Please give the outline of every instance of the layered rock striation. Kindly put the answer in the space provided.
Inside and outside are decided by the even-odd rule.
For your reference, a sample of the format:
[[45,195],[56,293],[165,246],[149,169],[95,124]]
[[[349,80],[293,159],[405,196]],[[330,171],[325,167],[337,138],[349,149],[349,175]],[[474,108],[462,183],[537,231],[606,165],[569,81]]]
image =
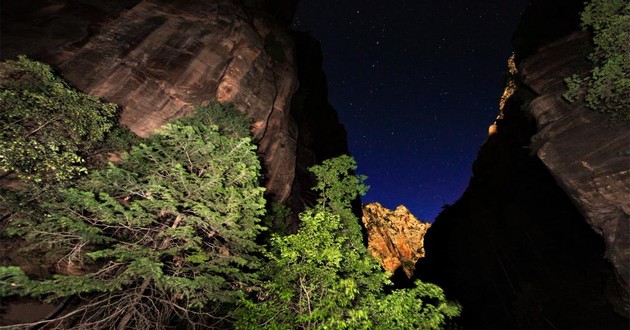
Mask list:
[[375,202],[364,205],[363,210],[362,222],[367,231],[368,239],[368,249],[371,255],[380,261],[384,269],[392,273],[401,268],[409,279],[413,276],[416,261],[424,256],[424,238],[425,234],[430,227],[430,223],[423,223],[410,212],[405,206],[401,205],[394,210],[387,209],[379,203]]
[[[57,1],[35,0],[26,2],[2,2],[2,59],[24,54],[53,65],[67,81],[82,91],[121,105],[122,110],[120,122],[141,136],[147,136],[165,123],[190,113],[195,105],[203,105],[215,100],[231,103],[254,120],[251,130],[258,147],[265,173],[265,184],[268,196],[283,203],[293,194],[297,170],[338,152],[327,152],[325,145],[314,151],[313,143],[297,145],[302,139],[299,130],[314,131],[313,124],[300,122],[291,108],[291,102],[300,82],[293,37],[287,30],[297,1],[266,1],[202,0],[173,2],[157,0],[116,0],[104,2],[95,0]],[[333,139],[342,140],[341,149],[345,146],[345,132],[338,122],[331,107],[317,123],[323,129],[328,126],[335,128]],[[298,164],[297,158],[304,146],[312,155],[305,166]],[[319,118],[317,112],[308,116]]]
[[[578,15],[581,4],[576,1],[556,0],[549,2],[533,1],[524,18],[516,38],[516,64],[511,77],[510,92],[490,136],[482,147],[473,166],[473,178],[460,200],[439,215],[425,239],[426,256],[417,263],[416,272],[424,279],[441,285],[452,299],[460,301],[463,307],[463,326],[472,329],[628,329],[629,228],[630,160],[627,149],[630,144],[630,127],[626,124],[610,125],[605,115],[586,109],[581,103],[569,103],[562,96],[566,89],[564,78],[584,68],[591,38],[586,32],[579,32]],[[546,30],[537,28],[545,25],[546,20],[554,20]],[[552,10],[553,14],[545,13],[540,6]]]
[[576,50],[589,49],[590,35],[578,31],[543,48],[520,64],[522,83],[536,93],[527,110],[536,122],[538,130],[531,138],[532,150],[545,165],[558,184],[578,208],[591,228],[604,239],[606,250],[605,258],[614,266],[615,280],[611,288],[616,293],[609,295],[620,315],[630,315],[630,124],[624,121],[611,125],[606,116],[588,109],[581,102],[569,103],[562,97],[565,90],[564,78],[570,76],[584,59],[584,53]]

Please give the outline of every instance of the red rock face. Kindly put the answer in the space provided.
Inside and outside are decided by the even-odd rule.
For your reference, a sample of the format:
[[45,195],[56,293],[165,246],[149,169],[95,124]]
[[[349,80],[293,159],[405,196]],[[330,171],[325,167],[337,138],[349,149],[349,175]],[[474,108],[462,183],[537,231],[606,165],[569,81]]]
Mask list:
[[384,207],[379,203],[371,203],[364,206],[362,220],[365,227],[368,233],[368,248],[372,256],[379,259],[384,269],[393,273],[397,269],[401,266],[408,278],[413,276],[416,261],[424,256],[423,242],[425,233],[430,227],[430,223],[423,223],[417,218],[404,206],[399,206],[393,211]]
[[[42,49],[34,46],[39,43],[36,34],[41,33],[40,39],[46,39],[45,28],[38,32],[23,28],[8,31],[9,53],[26,53],[54,65],[70,83],[84,92],[101,97],[122,107],[120,122],[141,136],[147,136],[167,122],[178,118],[192,111],[193,106],[206,104],[214,99],[232,103],[254,120],[252,132],[264,164],[267,191],[275,200],[283,201],[289,196],[294,178],[297,130],[289,115],[289,102],[297,87],[297,75],[294,60],[292,40],[283,27],[275,23],[263,12],[247,12],[229,0],[219,0],[166,2],[155,0],[148,0],[135,3],[128,1],[112,1],[120,6],[115,8],[97,8],[104,5],[86,1],[60,2],[54,6],[42,5],[19,9],[26,20],[37,21],[52,32],[59,23],[73,28],[54,33],[44,54]],[[284,57],[275,61],[265,50],[265,39],[271,33]],[[28,43],[19,41],[24,37],[33,39]]]
[[538,95],[532,100],[528,110],[535,119],[539,128],[537,133],[532,138],[532,145],[537,146],[536,153],[555,178],[558,183],[578,207],[588,223],[606,242],[606,258],[614,265],[616,280],[615,290],[619,293],[620,299],[614,299],[614,305],[621,316],[630,314],[630,184],[630,124],[622,122],[612,126],[607,123],[607,116],[588,109],[579,102],[569,103],[561,96],[567,88],[563,78],[573,74],[574,67],[569,64],[580,60],[581,53],[576,50],[586,47],[590,38],[587,33],[579,32],[570,35],[540,50],[521,64],[523,82]]

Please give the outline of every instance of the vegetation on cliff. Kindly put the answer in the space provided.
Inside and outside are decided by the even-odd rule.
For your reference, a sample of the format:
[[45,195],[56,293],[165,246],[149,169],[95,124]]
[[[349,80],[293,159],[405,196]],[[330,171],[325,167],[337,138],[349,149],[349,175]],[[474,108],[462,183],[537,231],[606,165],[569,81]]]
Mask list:
[[69,320],[66,326],[85,329],[134,328],[158,329],[166,327],[174,319],[186,321],[192,326],[228,314],[223,306],[235,303],[246,289],[253,285],[255,277],[253,270],[261,264],[256,255],[260,248],[254,241],[262,228],[257,224],[264,211],[263,189],[258,185],[260,165],[250,139],[219,135],[217,127],[205,120],[206,116],[201,111],[199,116],[166,125],[145,144],[134,147],[120,164],[93,171],[73,188],[60,190],[34,203],[41,213],[28,212],[34,205],[25,205],[25,212],[15,212],[8,233],[21,236],[29,242],[29,248],[48,253],[62,269],[51,279],[31,280],[15,267],[2,268],[3,294],[29,295],[51,301],[70,296],[85,296],[79,308],[64,317]]
[[[229,106],[214,103],[206,107],[198,107],[194,115],[166,125],[154,135],[120,156],[120,162],[89,169],[80,162],[82,176],[55,174],[56,165],[43,170],[27,162],[21,169],[27,179],[18,188],[0,189],[1,236],[13,236],[29,247],[23,253],[37,254],[48,263],[38,273],[26,272],[17,265],[0,266],[0,297],[29,296],[53,303],[72,298],[61,315],[38,323],[60,328],[89,329],[244,328],[308,329],[327,328],[349,329],[438,328],[460,312],[458,307],[446,301],[442,290],[435,285],[418,282],[414,288],[385,293],[390,282],[375,260],[371,259],[363,243],[359,221],[351,211],[351,202],[366,190],[362,177],[351,174],[357,168],[354,160],[347,156],[331,159],[310,169],[319,181],[314,188],[320,195],[319,204],[301,214],[302,227],[296,233],[284,236],[273,233],[268,249],[261,244],[265,211],[264,188],[260,187],[261,169],[255,146],[248,136],[249,121]],[[84,118],[96,118],[94,143],[102,141],[111,146],[127,140],[122,134],[109,134],[115,106],[105,105],[113,112],[104,115],[94,108],[71,108],[75,104],[64,106],[63,121],[84,123]],[[31,122],[25,119],[50,110],[52,118],[58,118],[54,109],[28,108],[27,96],[15,110],[14,123]],[[70,138],[76,142],[73,132],[51,130],[49,134],[57,139]],[[39,179],[30,173],[41,174],[43,181],[52,172],[55,184],[38,185]],[[2,135],[2,143],[10,143],[16,138],[31,139],[27,135]],[[78,156],[94,145],[78,144],[72,149]],[[38,68],[50,69],[35,62],[24,62]],[[94,99],[88,99],[88,104],[102,106]],[[13,155],[5,160],[17,161],[20,156]],[[275,217],[286,216],[286,212],[276,212]],[[15,94],[28,96],[17,88]],[[73,91],[78,99],[87,97]]]
[[17,173],[20,177],[38,182],[58,182],[67,180],[87,171],[85,164],[85,158],[115,125],[116,105],[102,102],[96,98],[74,90],[53,74],[52,69],[46,65],[20,56],[17,60],[0,63],[0,151],[0,171]]
[[318,184],[313,188],[321,194],[317,206],[300,214],[301,226],[297,233],[285,236],[275,235],[271,241],[271,248],[267,255],[269,262],[264,268],[262,273],[266,279],[255,301],[246,301],[244,308],[239,311],[236,327],[243,329],[269,328],[274,329],[439,329],[448,319],[459,314],[459,307],[447,302],[441,289],[433,284],[419,282],[411,289],[394,290],[391,294],[384,294],[385,288],[391,284],[387,273],[383,271],[377,261],[369,256],[367,249],[363,244],[359,221],[352,212],[350,202],[367,190],[361,178],[351,174],[357,169],[354,160],[348,156],[342,156],[325,161],[309,170],[317,176]]
[[574,75],[566,80],[569,88],[565,96],[568,100],[573,101],[583,98],[588,107],[597,111],[610,114],[614,120],[630,121],[630,4],[623,0],[592,0],[585,8],[581,16],[583,28],[592,30],[595,48],[588,58],[594,66],[588,73],[582,76]]

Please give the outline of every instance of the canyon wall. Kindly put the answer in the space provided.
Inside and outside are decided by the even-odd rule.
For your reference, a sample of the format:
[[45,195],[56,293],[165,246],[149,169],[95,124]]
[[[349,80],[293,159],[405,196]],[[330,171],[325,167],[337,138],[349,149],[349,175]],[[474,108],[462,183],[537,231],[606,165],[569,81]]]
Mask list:
[[[308,85],[311,71],[321,71],[321,61],[308,56],[298,60],[294,38],[288,30],[297,1],[265,1],[201,0],[191,1],[133,0],[99,1],[94,0],[56,1],[36,0],[23,2],[2,2],[2,59],[24,54],[50,64],[71,84],[82,91],[120,105],[122,110],[120,122],[141,136],[147,136],[165,123],[190,113],[196,105],[204,105],[214,100],[231,103],[253,120],[251,131],[263,163],[267,195],[276,201],[285,202],[290,199],[296,204],[302,199],[299,195],[312,181],[301,179],[296,184],[296,172],[328,157],[347,152],[345,131],[325,99],[317,101],[323,109],[302,107],[303,114],[291,110],[292,99],[299,85]],[[306,142],[315,130],[314,126],[331,131],[327,141]],[[299,45],[308,44],[308,35],[298,35]],[[318,97],[327,97],[326,93],[318,92],[309,97],[311,101]],[[311,84],[322,85],[321,78]]]
[[607,116],[585,108],[581,103],[569,103],[562,96],[566,89],[564,78],[583,69],[590,48],[591,36],[578,28],[581,1],[556,0],[544,2],[533,0],[515,36],[516,64],[510,78],[512,88],[490,136],[481,148],[473,168],[473,178],[460,200],[445,209],[436,220],[425,238],[426,257],[416,264],[416,272],[424,279],[442,286],[450,298],[460,301],[463,306],[462,324],[468,329],[628,329],[628,304],[630,221],[630,156],[627,151],[630,144],[630,126],[626,123],[610,124]]
[[612,263],[615,278],[613,290],[617,293],[609,296],[620,315],[630,315],[630,294],[629,290],[630,278],[630,124],[626,122],[608,123],[607,116],[588,109],[580,102],[569,103],[561,97],[565,89],[564,77],[570,76],[583,59],[584,53],[578,50],[587,48],[590,37],[587,33],[574,33],[541,49],[536,53],[522,62],[520,67],[523,83],[535,93],[536,97],[530,101],[527,111],[535,119],[538,128],[536,134],[531,137],[531,149],[545,165],[557,183],[577,207],[590,227],[603,238],[606,247],[605,258]]

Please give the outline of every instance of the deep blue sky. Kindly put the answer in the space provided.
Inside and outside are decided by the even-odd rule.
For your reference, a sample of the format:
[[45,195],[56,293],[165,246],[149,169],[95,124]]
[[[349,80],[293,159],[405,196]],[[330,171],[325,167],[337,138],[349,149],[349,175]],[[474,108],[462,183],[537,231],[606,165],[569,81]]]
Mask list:
[[363,0],[301,0],[293,25],[295,30],[308,31],[321,42],[324,54],[324,68],[329,82],[329,99],[347,130],[351,154],[357,160],[359,173],[367,175],[370,190],[362,202],[378,201],[391,209],[402,203],[423,221],[432,221],[445,204],[451,204],[459,198],[468,184],[472,163],[498,111],[498,100],[503,88],[503,79],[507,60],[512,52],[510,40],[528,0],[494,0],[480,1],[458,0],[393,0],[385,1]]

